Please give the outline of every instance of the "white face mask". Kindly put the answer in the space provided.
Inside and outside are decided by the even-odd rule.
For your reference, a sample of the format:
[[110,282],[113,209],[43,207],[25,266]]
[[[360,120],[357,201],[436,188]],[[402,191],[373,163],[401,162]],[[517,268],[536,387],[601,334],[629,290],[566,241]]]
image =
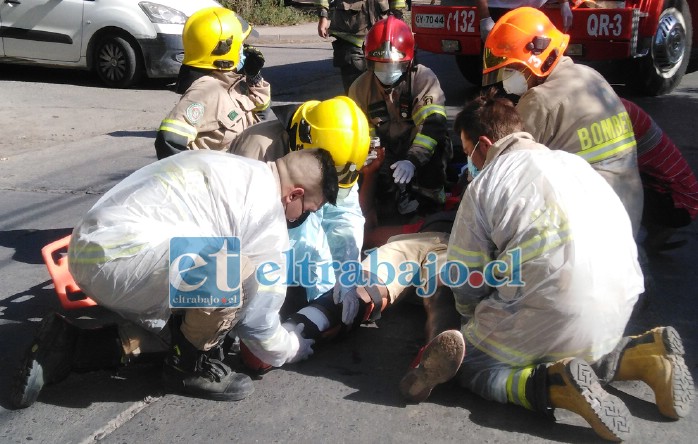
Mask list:
[[374,71],[374,73],[378,79],[382,84],[387,86],[391,86],[397,82],[403,73],[399,71],[395,72],[380,72]]
[[513,94],[519,96],[523,95],[528,89],[528,83],[526,78],[523,73],[515,70],[504,68],[503,85],[504,90],[509,94]]

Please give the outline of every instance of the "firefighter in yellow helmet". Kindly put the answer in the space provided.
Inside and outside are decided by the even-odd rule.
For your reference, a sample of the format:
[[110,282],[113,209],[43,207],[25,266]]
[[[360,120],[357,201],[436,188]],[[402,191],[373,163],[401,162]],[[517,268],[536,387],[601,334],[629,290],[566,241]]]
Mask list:
[[178,103],[161,123],[155,142],[156,153],[159,159],[187,150],[204,149],[226,151],[232,140],[246,128],[261,120],[260,113],[266,110],[270,103],[270,84],[263,79],[260,71],[264,63],[262,52],[243,43],[253,29],[242,17],[225,7],[209,7],[194,13],[185,23],[183,35],[184,58],[175,90],[182,95]]
[[582,156],[613,187],[630,215],[634,236],[638,231],[642,213],[643,193],[637,163],[637,148],[631,123],[624,106],[608,82],[596,70],[576,63],[564,55],[570,36],[559,31],[541,11],[527,6],[510,11],[497,21],[486,40],[483,58],[483,86],[502,82],[503,89],[512,96],[518,98],[517,109],[524,120],[525,129],[539,142],[554,149],[559,149]]
[[[290,286],[282,315],[291,313],[330,292],[335,287],[335,273],[332,269],[331,262],[359,261],[363,241],[364,217],[360,208],[357,182],[360,170],[368,158],[370,138],[367,117],[354,101],[344,95],[322,101],[312,100],[303,103],[289,114],[286,126],[283,120],[273,120],[262,122],[247,129],[233,141],[229,152],[247,157],[267,161],[274,161],[290,151],[320,147],[329,151],[333,158],[339,179],[339,192],[336,205],[325,205],[317,212],[305,215],[289,225],[289,236],[297,264],[295,268],[296,286]],[[338,288],[336,303],[341,302],[344,292]],[[306,255],[309,262],[301,262]]]

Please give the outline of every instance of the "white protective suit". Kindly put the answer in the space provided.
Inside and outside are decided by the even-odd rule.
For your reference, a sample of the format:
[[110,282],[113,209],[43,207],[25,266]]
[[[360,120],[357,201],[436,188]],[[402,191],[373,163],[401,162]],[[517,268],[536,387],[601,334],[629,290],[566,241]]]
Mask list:
[[476,179],[468,186],[459,209],[449,243],[448,261],[463,261],[471,270],[481,271],[489,261],[502,260],[509,266],[506,271],[494,269],[496,278],[514,278],[511,267],[514,250],[520,249],[519,278],[525,285],[493,287],[486,285],[475,288],[468,284],[453,288],[458,311],[468,320],[462,331],[467,342],[498,361],[517,367],[575,356],[593,362],[612,350],[621,337],[638,296],[644,289],[628,215],[619,199],[607,182],[581,157],[563,151],[551,150],[535,142],[529,133],[514,133],[496,142],[488,152],[484,168]]
[[[69,247],[69,266],[76,283],[99,304],[156,333],[164,327],[170,315],[169,300],[168,254],[170,237],[202,237],[235,236],[240,238],[240,254],[247,257],[255,266],[267,262],[279,263],[281,270],[285,270],[286,259],[283,253],[289,248],[284,212],[274,165],[214,151],[187,151],[149,165],[133,173],[105,194],[75,227]],[[291,357],[291,336],[281,325],[278,312],[285,297],[286,286],[283,278],[274,286],[259,285],[256,293],[244,295],[242,307],[236,313],[236,333],[256,355],[273,366],[280,366]]]

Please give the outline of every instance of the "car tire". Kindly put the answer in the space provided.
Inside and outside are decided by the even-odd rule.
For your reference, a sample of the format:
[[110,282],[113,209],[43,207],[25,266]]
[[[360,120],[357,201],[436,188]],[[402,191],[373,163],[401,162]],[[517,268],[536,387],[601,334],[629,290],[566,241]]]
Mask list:
[[93,56],[93,68],[102,82],[109,87],[118,88],[127,88],[138,82],[142,76],[143,72],[143,63],[140,57],[140,53],[137,49],[134,43],[118,35],[109,34],[102,37],[95,46]]
[[648,55],[630,61],[630,69],[627,78],[628,85],[641,95],[656,96],[669,93],[680,83],[687,69],[690,60],[692,40],[692,18],[686,0],[665,0],[663,9],[660,15],[657,31],[651,41]]
[[480,87],[482,83],[482,55],[456,55],[455,57],[456,63],[462,75],[468,82],[477,87]]

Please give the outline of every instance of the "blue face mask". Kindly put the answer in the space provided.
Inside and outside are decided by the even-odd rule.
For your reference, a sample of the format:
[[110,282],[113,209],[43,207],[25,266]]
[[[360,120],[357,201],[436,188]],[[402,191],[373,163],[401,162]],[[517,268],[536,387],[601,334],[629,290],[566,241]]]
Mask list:
[[236,71],[239,73],[242,69],[244,65],[246,59],[246,55],[245,55],[243,46],[241,45],[240,49],[239,62],[236,67]]
[[467,169],[472,179],[476,178],[480,173],[480,170],[474,165],[470,156],[468,156],[468,158]]
[[[468,161],[467,165],[467,169],[472,179],[475,179],[480,173],[480,171],[474,164],[471,156],[467,156]],[[477,148],[479,144],[479,140],[474,147],[473,152],[474,153]]]

